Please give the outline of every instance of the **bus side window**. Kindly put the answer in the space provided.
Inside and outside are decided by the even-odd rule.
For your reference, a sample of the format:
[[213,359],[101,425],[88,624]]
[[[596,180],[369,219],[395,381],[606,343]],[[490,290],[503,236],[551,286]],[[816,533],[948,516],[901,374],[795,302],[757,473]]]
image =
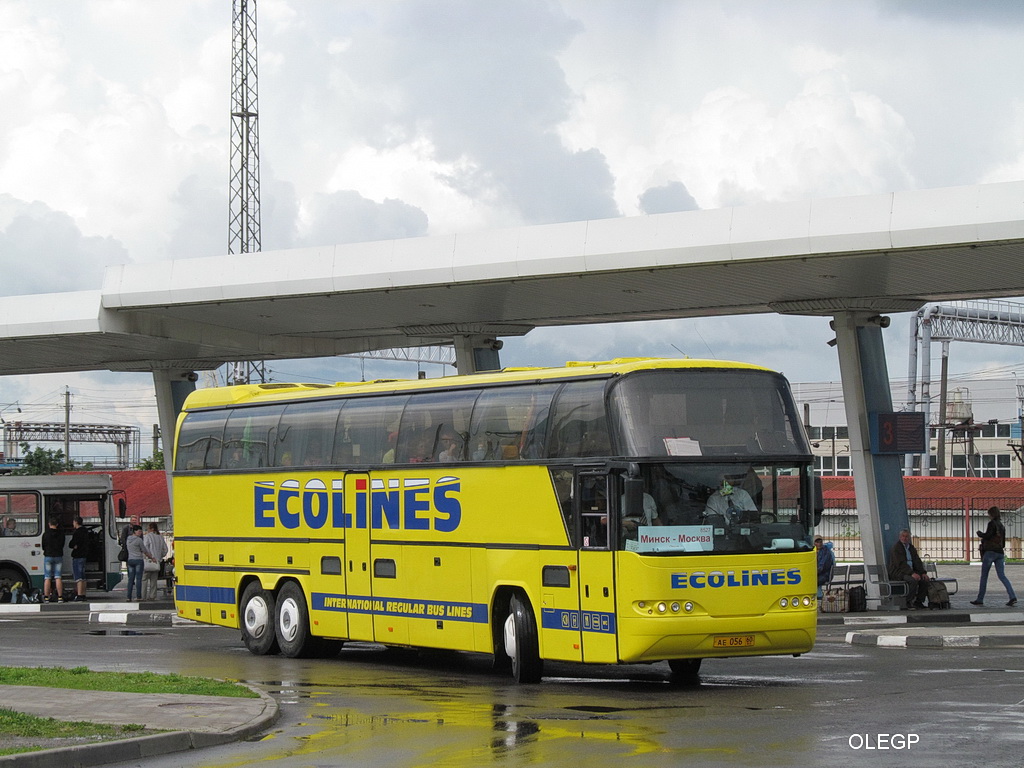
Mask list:
[[179,433],[175,464],[176,470],[191,470],[215,468],[220,467],[223,435],[227,412],[223,411],[197,412],[188,413],[182,423]]
[[0,517],[3,527],[0,535],[7,536],[37,536],[41,531],[40,523],[39,498],[35,493],[14,493],[0,494]]
[[588,456],[610,455],[612,451],[609,440],[604,397],[606,380],[595,380],[567,383],[562,388],[555,400],[551,411],[552,429],[547,455],[554,458],[566,458]]
[[274,466],[321,466],[331,462],[331,448],[335,439],[335,427],[342,404],[336,401],[319,402],[295,403],[288,405],[285,409],[276,432],[276,446],[273,453]]
[[352,399],[346,402],[339,418],[334,438],[333,463],[349,466],[394,463],[395,457],[395,435],[408,395]]

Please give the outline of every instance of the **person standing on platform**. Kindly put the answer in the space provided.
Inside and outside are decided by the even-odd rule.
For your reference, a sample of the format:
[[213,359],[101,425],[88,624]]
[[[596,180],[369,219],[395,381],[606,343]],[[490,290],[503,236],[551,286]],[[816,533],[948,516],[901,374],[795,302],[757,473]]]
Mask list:
[[155,522],[150,522],[147,526],[147,531],[143,537],[145,547],[154,559],[145,562],[143,576],[143,588],[141,594],[141,600],[155,600],[157,595],[157,585],[160,572],[161,563],[167,555],[167,545]]
[[1013,588],[1004,571],[1005,559],[1004,549],[1005,545],[1005,528],[1001,520],[1001,513],[998,506],[993,506],[988,509],[989,521],[986,531],[976,531],[981,540],[980,549],[982,560],[982,568],[979,586],[978,596],[971,604],[977,606],[983,605],[986,591],[988,577],[991,567],[995,565],[997,576],[1007,591],[1008,597],[1007,607],[1012,607],[1016,605],[1017,599]]
[[[59,528],[59,522],[56,516],[48,518],[48,528],[43,534],[41,542],[44,558],[44,602],[64,602],[62,579],[62,572],[65,537],[63,532]],[[55,592],[51,592],[51,586],[55,586]]]
[[133,589],[137,596],[137,601],[142,599],[142,580],[145,561],[155,559],[145,546],[143,539],[143,528],[139,525],[132,525],[126,544],[128,552],[127,569],[128,576],[127,597],[128,602],[133,601]]
[[73,576],[75,580],[76,596],[72,599],[76,602],[84,602],[86,598],[86,567],[89,545],[89,530],[83,526],[83,518],[77,514],[73,519],[73,531],[69,543],[71,551]]

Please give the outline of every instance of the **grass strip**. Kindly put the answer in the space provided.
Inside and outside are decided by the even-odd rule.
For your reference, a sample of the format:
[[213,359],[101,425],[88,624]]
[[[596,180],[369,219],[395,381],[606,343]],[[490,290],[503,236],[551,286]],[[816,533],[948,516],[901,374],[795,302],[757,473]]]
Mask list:
[[175,674],[159,674],[148,672],[94,672],[85,667],[64,668],[60,667],[0,667],[0,685],[16,685],[133,693],[167,693],[245,698],[258,698],[257,694],[246,687],[235,683]]
[[[134,724],[109,725],[84,722],[71,722],[39,717],[7,709],[0,708],[0,742],[14,737],[17,741],[19,746],[5,746],[0,743],[0,755],[16,754],[50,748],[55,739],[72,740],[78,743],[87,743],[133,737],[146,730],[142,725]],[[37,740],[44,743],[37,744],[29,743]]]

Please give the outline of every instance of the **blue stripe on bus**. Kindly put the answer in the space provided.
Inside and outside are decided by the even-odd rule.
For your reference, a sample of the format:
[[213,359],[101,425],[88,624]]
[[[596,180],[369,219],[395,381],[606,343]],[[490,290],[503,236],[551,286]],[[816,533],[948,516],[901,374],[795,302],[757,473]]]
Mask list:
[[541,619],[543,628],[550,629],[578,631],[611,634],[616,632],[615,614],[605,612],[569,610],[549,609],[542,609]]
[[463,621],[473,623],[488,623],[488,608],[487,604],[440,601],[387,597],[376,597],[314,592],[311,596],[313,610],[333,611],[377,615],[384,615],[442,620]]
[[236,605],[235,588],[185,585],[175,585],[175,601]]

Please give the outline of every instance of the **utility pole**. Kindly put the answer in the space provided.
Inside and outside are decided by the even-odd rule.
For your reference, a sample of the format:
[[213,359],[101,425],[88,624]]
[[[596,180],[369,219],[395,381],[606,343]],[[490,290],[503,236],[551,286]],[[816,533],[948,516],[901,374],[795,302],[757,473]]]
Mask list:
[[[233,0],[231,96],[231,133],[228,253],[252,253],[261,251],[261,232],[258,109],[257,25],[256,0]],[[265,365],[261,362],[235,362],[228,377],[232,383],[248,383],[255,372],[261,382],[265,380]]]
[[70,396],[70,391],[68,386],[66,386],[64,395],[65,401],[64,408],[65,412],[64,429],[64,456],[66,465],[70,463],[70,415],[71,411]]

